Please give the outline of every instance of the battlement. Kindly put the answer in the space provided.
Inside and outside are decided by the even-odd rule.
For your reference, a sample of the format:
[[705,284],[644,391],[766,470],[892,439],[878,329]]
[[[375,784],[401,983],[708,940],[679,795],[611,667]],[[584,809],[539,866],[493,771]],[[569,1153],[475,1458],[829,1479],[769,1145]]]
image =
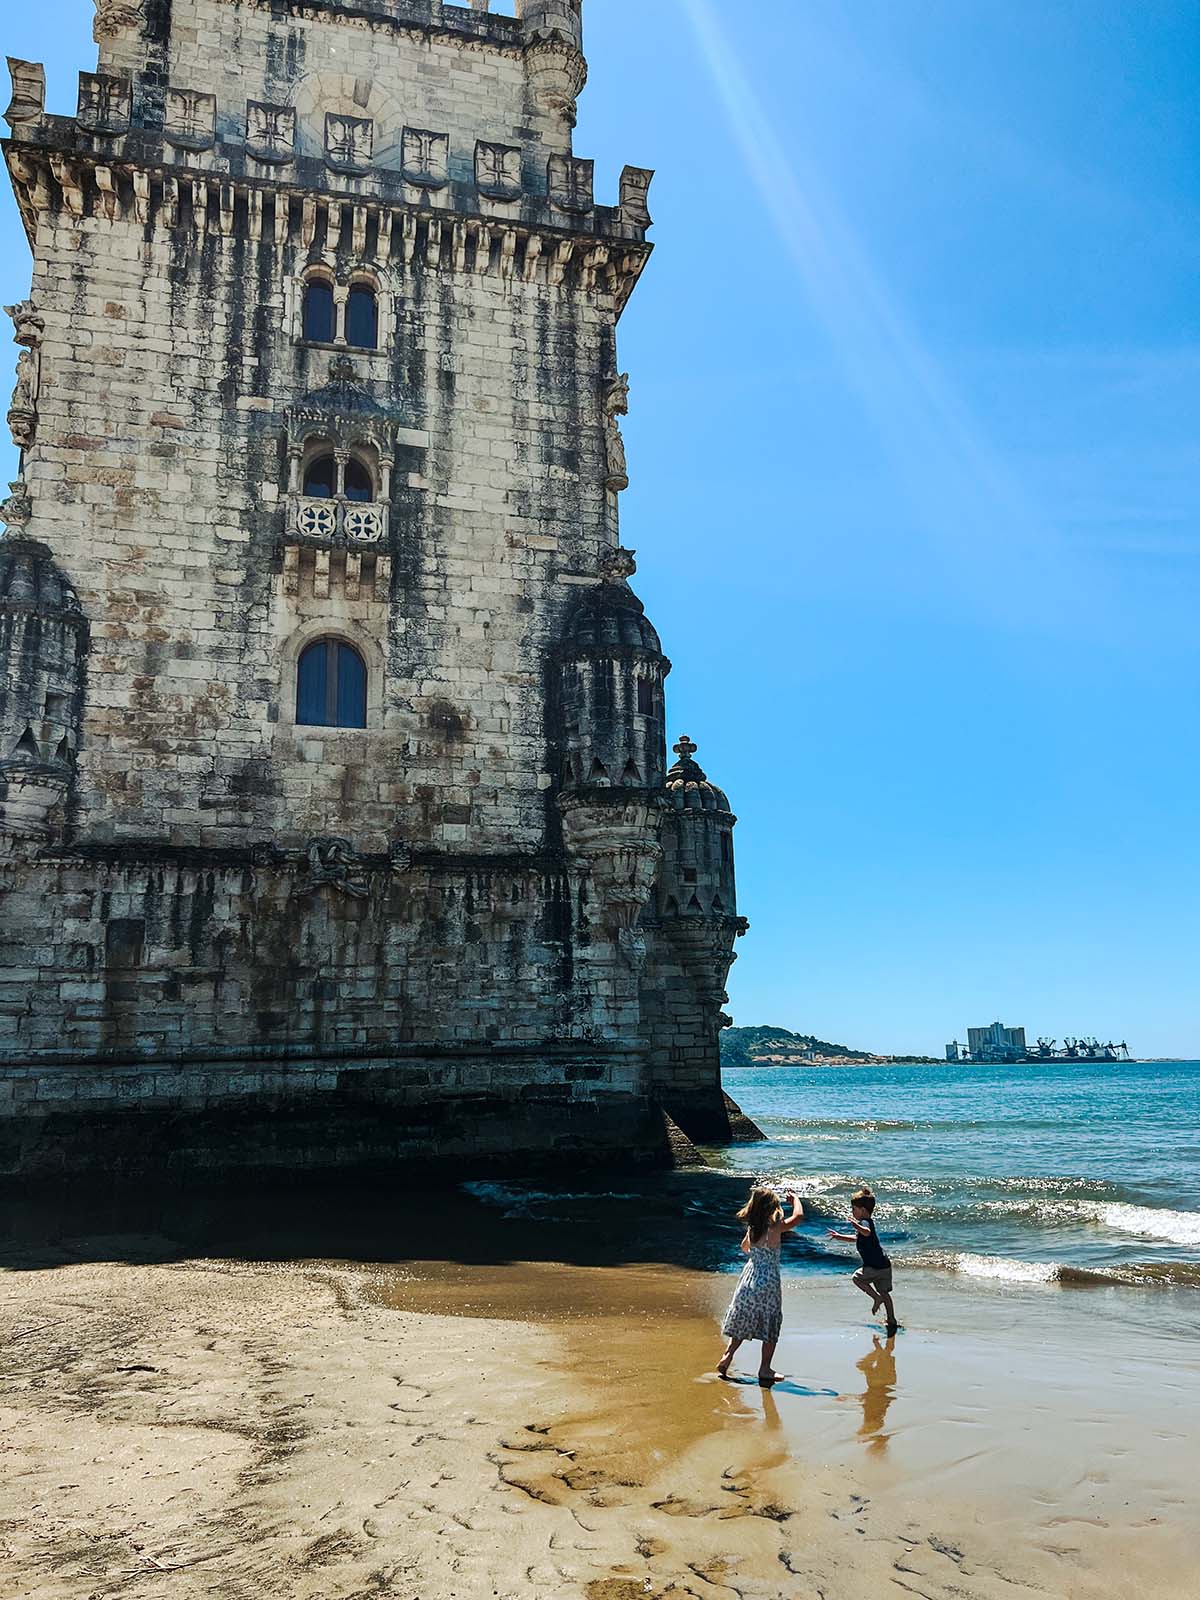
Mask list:
[[[527,189],[530,167],[544,170],[549,157],[572,157],[578,98],[586,83],[580,0],[522,0],[511,16],[475,0],[469,7],[432,0],[212,0],[191,0],[187,10],[142,0],[96,0],[96,73],[83,75],[79,122],[92,132],[183,131],[175,147],[201,150],[206,143],[259,145],[256,159],[282,167],[290,159],[326,155],[339,172],[412,165],[402,144],[448,144],[451,179],[465,178],[478,142],[495,147],[505,168],[521,163]],[[256,127],[268,124],[269,140],[256,139]]]
[[[291,233],[310,247],[318,234],[329,248],[342,233],[360,255],[370,234],[376,251],[449,268],[483,271],[488,258],[503,277],[518,269],[528,280],[608,287],[622,309],[648,257],[650,170],[628,166],[622,173],[617,205],[597,204],[592,161],[473,137],[387,124],[381,140],[370,117],[255,101],[226,106],[210,93],[164,86],[161,118],[140,123],[131,82],[124,76],[82,73],[75,119],[46,114],[44,69],[39,64],[9,61],[14,93],[5,115],[12,132],[5,154],[31,245],[41,212],[118,220],[125,216],[200,237],[210,230],[259,238],[266,229],[282,244]],[[363,111],[377,107],[367,94]]]
[[[281,9],[278,0],[242,0],[242,9],[259,8],[277,13],[282,9],[288,22],[327,21],[376,30],[411,30],[456,34],[505,48],[522,48],[525,43],[556,35],[581,50],[582,46],[582,0],[468,0],[464,3],[452,3],[448,0],[287,0]],[[152,41],[162,34],[170,35],[171,22],[160,23],[146,0],[96,0],[95,40],[103,48],[110,41],[134,37]],[[511,14],[498,8],[502,3],[511,6]],[[228,4],[228,0],[214,0],[214,4]]]

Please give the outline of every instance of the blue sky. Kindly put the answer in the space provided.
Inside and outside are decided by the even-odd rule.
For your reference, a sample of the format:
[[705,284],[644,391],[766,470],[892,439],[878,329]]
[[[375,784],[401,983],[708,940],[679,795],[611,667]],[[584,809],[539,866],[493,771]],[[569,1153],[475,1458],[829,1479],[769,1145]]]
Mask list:
[[[623,541],[639,550],[638,587],[672,654],[670,729],[689,732],[736,805],[742,907],[754,924],[731,982],[739,1022],[775,1022],[871,1048],[931,1050],[996,1016],[1039,1033],[1127,1037],[1138,1053],[1200,1054],[1200,761],[1197,756],[1200,556],[1200,339],[1196,282],[1200,239],[1200,0],[798,0],[755,8],[712,0],[585,0],[592,79],[582,103],[576,150],[596,157],[599,197],[613,199],[623,163],[653,165],[657,252],[621,327],[621,362],[633,376]],[[52,108],[72,110],[75,71],[93,63],[89,2],[58,0],[53,8],[4,20],[5,51],[47,61]],[[27,288],[27,254],[8,198],[0,215],[0,284],[7,302]]]

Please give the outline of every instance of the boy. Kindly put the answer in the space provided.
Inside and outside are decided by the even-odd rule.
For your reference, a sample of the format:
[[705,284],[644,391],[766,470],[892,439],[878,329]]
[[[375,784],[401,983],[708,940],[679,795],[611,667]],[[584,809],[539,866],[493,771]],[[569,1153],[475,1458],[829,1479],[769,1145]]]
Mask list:
[[829,1238],[856,1244],[863,1264],[853,1276],[854,1285],[873,1299],[872,1312],[876,1313],[882,1303],[887,1319],[886,1331],[889,1337],[895,1335],[898,1329],[892,1298],[893,1272],[891,1260],[884,1251],[877,1236],[873,1216],[877,1203],[875,1195],[869,1187],[863,1187],[851,1197],[852,1218],[855,1232],[850,1234],[829,1230]]

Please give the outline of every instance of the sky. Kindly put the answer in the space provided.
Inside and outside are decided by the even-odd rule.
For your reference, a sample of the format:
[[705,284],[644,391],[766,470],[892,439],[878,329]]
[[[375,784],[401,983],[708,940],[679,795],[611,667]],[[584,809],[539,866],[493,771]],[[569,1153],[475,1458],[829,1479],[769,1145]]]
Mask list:
[[[640,555],[636,585],[675,665],[668,687],[671,741],[686,731],[736,808],[740,906],[752,923],[730,982],[737,1022],[777,1024],[864,1049],[931,1052],[996,1018],[1038,1034],[1127,1039],[1136,1055],[1200,1056],[1200,293],[1200,0],[792,0],[758,7],[712,0],[584,0],[591,79],[581,103],[576,153],[596,157],[598,199],[613,203],[624,163],[654,167],[655,254],[620,326],[620,360],[632,384],[622,539]],[[61,0],[3,21],[4,52],[47,62],[51,110],[73,111],[76,72],[94,65],[90,0]],[[0,287],[6,304],[28,291],[28,255],[10,197],[0,202]]]

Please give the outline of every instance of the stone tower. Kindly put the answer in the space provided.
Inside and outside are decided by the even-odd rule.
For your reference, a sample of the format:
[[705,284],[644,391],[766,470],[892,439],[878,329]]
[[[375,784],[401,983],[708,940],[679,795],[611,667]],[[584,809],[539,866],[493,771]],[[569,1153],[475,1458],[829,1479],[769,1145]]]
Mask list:
[[96,0],[97,72],[81,74],[76,117],[47,116],[42,68],[14,60],[5,156],[34,258],[31,298],[11,310],[21,355],[9,423],[22,456],[0,547],[0,1068],[14,1092],[1,1100],[0,1173],[86,1166],[275,1166],[598,1158],[662,1151],[664,1109],[697,1138],[729,1137],[716,1050],[736,934],[729,805],[689,758],[667,773],[662,645],[628,583],[636,568],[618,536],[628,385],[616,362],[616,325],[650,255],[649,170],[626,167],[616,205],[596,203],[592,162],[574,154],[575,103],[586,81],[580,0],[522,0],[515,17],[433,1]]

